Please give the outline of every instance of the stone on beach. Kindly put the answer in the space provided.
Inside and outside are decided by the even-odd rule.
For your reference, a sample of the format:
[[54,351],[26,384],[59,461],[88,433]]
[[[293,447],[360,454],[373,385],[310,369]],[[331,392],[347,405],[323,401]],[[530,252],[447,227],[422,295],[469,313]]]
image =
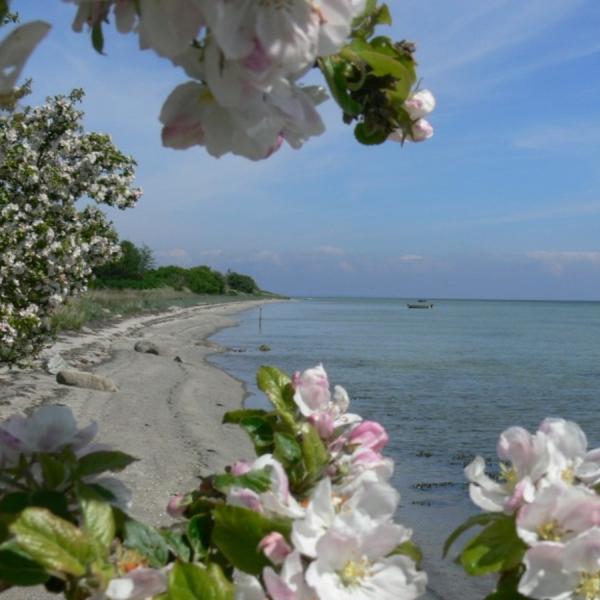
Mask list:
[[259,351],[263,352],[267,352],[271,350],[271,349],[267,344],[263,344],[258,347]]
[[134,348],[136,352],[158,355],[162,354],[161,350],[156,344],[150,341],[146,340],[140,340],[135,344]]
[[57,373],[56,379],[58,383],[65,385],[107,392],[118,392],[118,387],[114,382],[108,378],[100,375],[79,371],[74,371],[62,370]]
[[68,364],[59,353],[53,353],[47,357],[44,361],[43,365],[45,369],[49,374],[56,375],[59,371],[63,370],[68,369]]

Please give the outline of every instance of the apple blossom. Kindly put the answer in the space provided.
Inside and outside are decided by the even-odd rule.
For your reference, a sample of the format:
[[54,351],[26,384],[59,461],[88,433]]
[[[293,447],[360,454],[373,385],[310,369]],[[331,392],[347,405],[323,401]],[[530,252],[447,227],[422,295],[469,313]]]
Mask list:
[[167,590],[167,578],[164,571],[160,570],[142,567],[131,571],[124,577],[112,579],[109,583],[105,593],[106,598],[110,600],[143,600],[161,594]]
[[96,434],[98,428],[95,422],[82,429],[78,429],[76,421],[69,407],[57,405],[46,405],[38,408],[29,416],[14,415],[0,424],[0,463],[5,467],[16,462],[19,455],[29,456],[38,453],[56,453],[69,445],[74,451],[79,451],[89,444]]
[[588,488],[581,486],[570,486],[562,484],[554,484],[543,488],[532,503],[524,505],[519,511],[516,522],[518,536],[529,545],[533,545],[540,541],[564,542],[593,527],[600,526],[600,496]]
[[405,101],[403,106],[413,120],[417,120],[429,115],[435,108],[436,102],[432,93],[428,90],[421,90],[410,95],[408,99]]
[[518,591],[530,598],[542,600],[565,600],[569,599],[596,600],[600,595],[600,528],[593,527],[566,543],[544,542],[536,545],[527,551],[524,558],[525,572],[520,581]]
[[277,532],[272,532],[262,539],[258,547],[273,564],[278,565],[282,564],[287,556],[292,552],[292,548],[287,543],[281,533]]
[[417,571],[412,560],[404,556],[396,555],[385,557],[397,546],[408,538],[402,530],[383,524],[366,533],[353,535],[330,530],[317,543],[317,557],[307,569],[306,581],[315,591],[319,600],[366,600],[374,598],[381,600],[407,600],[417,598],[425,592],[427,578],[425,574]]

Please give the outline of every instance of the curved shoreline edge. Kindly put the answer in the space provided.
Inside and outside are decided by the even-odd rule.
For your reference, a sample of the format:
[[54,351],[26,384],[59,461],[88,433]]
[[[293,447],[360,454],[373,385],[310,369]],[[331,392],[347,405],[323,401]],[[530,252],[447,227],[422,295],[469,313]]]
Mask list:
[[[188,307],[124,319],[99,328],[60,336],[56,344],[45,354],[45,358],[58,355],[66,361],[68,369],[91,372],[109,378],[120,390],[112,393],[61,385],[39,364],[34,368],[0,372],[0,421],[15,413],[29,412],[41,404],[58,403],[70,406],[81,427],[97,420],[99,427],[97,441],[126,451],[142,459],[119,475],[133,491],[133,514],[151,523],[159,523],[167,519],[164,508],[171,494],[191,489],[197,484],[198,476],[217,470],[252,451],[244,434],[235,427],[221,424],[223,413],[241,407],[247,394],[244,383],[206,360],[207,355],[226,350],[208,339],[220,330],[237,324],[231,316],[277,300],[265,299]],[[152,341],[160,348],[160,356],[136,352],[133,347],[138,340]]]

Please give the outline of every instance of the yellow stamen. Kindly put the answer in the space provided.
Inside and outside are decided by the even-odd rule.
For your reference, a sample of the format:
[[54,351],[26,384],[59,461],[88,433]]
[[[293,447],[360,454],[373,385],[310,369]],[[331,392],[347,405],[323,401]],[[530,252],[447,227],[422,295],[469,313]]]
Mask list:
[[565,536],[566,532],[559,524],[556,520],[551,520],[551,521],[544,523],[537,528],[537,532],[540,539],[546,541],[559,542]]
[[561,473],[561,477],[566,484],[572,485],[575,481],[575,472],[573,468],[574,467],[566,467]]
[[600,600],[600,571],[593,573],[588,573],[586,572],[582,573],[579,583],[575,591],[576,597],[585,600]]
[[370,575],[370,563],[366,557],[364,557],[359,561],[348,561],[338,574],[343,584],[347,587],[359,585],[364,579]]
[[504,480],[510,489],[514,489],[519,480],[517,473],[514,467],[510,467],[504,463],[500,463],[500,478]]

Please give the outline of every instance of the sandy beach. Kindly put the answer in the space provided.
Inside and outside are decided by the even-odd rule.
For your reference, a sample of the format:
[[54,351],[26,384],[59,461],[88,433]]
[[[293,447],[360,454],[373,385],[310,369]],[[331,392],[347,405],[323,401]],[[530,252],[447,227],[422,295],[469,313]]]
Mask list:
[[[171,310],[157,315],[136,317],[92,331],[62,336],[46,356],[60,354],[70,367],[109,377],[120,389],[116,392],[104,392],[59,385],[55,376],[41,369],[0,372],[0,419],[44,403],[60,403],[71,407],[81,427],[95,420],[99,425],[98,442],[112,445],[141,459],[119,475],[133,491],[132,515],[154,524],[169,522],[164,508],[171,494],[190,489],[196,485],[198,476],[217,470],[251,452],[251,447],[243,432],[235,426],[221,424],[223,412],[241,407],[245,393],[242,383],[206,362],[207,354],[225,350],[205,339],[222,328],[235,325],[232,315],[267,301],[248,301]],[[2,598],[15,599],[55,597],[22,589],[5,593]],[[140,340],[149,340],[160,348],[161,355],[136,352],[133,345]]]

